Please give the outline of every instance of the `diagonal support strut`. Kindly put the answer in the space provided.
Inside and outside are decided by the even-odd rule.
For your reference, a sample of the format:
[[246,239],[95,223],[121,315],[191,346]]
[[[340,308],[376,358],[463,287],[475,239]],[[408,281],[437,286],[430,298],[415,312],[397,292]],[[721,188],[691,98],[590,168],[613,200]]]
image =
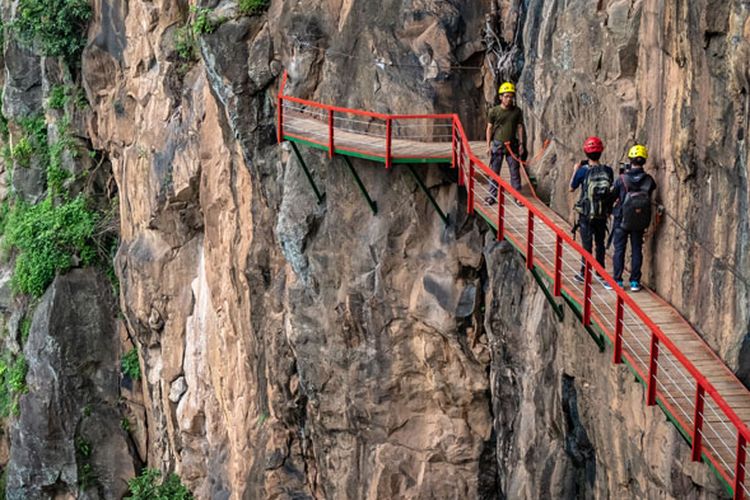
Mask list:
[[377,204],[370,196],[356,171],[347,156],[338,155],[343,158],[347,166],[349,171],[354,179],[360,191],[365,198],[373,214],[376,215],[378,211]]
[[427,187],[419,176],[416,172],[411,164],[407,164],[407,167],[411,173],[415,180],[418,185],[428,198],[430,202],[446,226],[449,223],[447,215],[442,211],[439,205],[432,195]]
[[318,188],[313,178],[312,174],[308,168],[297,146],[294,141],[289,141],[296,156],[315,194],[319,204],[323,203],[326,197],[325,193],[321,193]]

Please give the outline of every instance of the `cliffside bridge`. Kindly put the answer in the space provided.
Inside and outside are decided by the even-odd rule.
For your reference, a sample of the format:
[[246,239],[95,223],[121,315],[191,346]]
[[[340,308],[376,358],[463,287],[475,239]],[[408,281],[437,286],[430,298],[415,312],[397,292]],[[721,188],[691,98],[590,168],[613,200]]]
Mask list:
[[[319,201],[323,199],[295,144],[304,145],[343,157],[373,212],[378,210],[347,158],[351,156],[384,163],[386,169],[397,163],[448,163],[458,171],[458,183],[466,189],[468,214],[478,214],[494,229],[498,240],[507,240],[526,259],[526,267],[536,278],[559,316],[563,313],[558,300],[566,301],[603,352],[609,346],[614,365],[624,364],[645,388],[647,406],[658,405],[692,448],[692,461],[702,461],[712,468],[735,499],[750,498],[750,485],[746,479],[747,444],[750,439],[750,393],[684,318],[668,303],[646,288],[638,294],[627,293],[615,283],[607,271],[568,234],[568,223],[538,199],[529,183],[519,192],[513,189],[506,177],[495,174],[488,166],[487,158],[477,153],[486,151],[484,141],[469,141],[457,114],[413,115],[393,115],[337,107],[284,95],[285,74],[278,96],[278,141],[290,141]],[[591,279],[596,272],[614,288],[608,291]],[[448,220],[413,170],[415,177],[443,219]],[[499,186],[497,194],[488,204],[490,183],[493,179]],[[584,284],[573,279],[584,260]]]

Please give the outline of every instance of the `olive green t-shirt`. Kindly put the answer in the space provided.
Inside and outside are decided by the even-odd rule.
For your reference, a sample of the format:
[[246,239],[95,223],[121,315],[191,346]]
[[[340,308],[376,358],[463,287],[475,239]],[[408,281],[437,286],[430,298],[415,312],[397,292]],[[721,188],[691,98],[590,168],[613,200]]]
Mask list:
[[506,109],[499,105],[490,109],[488,116],[488,123],[492,124],[492,136],[493,140],[503,142],[511,141],[514,142],[517,140],[517,129],[519,124],[523,125],[523,116],[520,108],[514,105]]

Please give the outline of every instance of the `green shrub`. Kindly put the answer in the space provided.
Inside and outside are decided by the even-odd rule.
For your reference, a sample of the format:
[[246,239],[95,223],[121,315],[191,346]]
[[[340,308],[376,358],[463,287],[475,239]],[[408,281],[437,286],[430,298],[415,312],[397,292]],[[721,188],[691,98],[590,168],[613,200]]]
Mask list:
[[28,138],[22,136],[11,150],[11,155],[13,160],[23,167],[29,167],[31,163],[31,159],[33,155],[33,148]]
[[58,135],[59,139],[49,147],[49,160],[46,171],[48,192],[55,197],[64,193],[64,182],[72,176],[68,171],[63,168],[63,155],[66,151],[70,151],[74,157],[77,157],[76,144],[71,135],[69,130],[70,126],[70,120],[67,115],[57,122]]
[[27,316],[23,318],[20,327],[21,342],[23,346],[28,338],[30,332],[31,322],[32,322],[30,317]]
[[11,210],[6,223],[4,244],[7,250],[13,250],[17,253],[12,281],[14,291],[30,294],[37,297],[42,295],[57,273],[66,271],[73,266],[75,256],[85,265],[91,264],[96,256],[96,249],[92,240],[94,228],[98,218],[97,214],[88,209],[84,196],[79,196],[75,199],[55,205],[50,197],[36,205],[30,206],[22,202],[17,202]]
[[194,15],[194,19],[191,24],[193,33],[196,35],[208,34],[214,32],[218,24],[209,18],[211,10],[207,8],[200,8],[193,6],[190,10]]
[[42,164],[46,164],[48,158],[47,135],[47,128],[44,116],[40,116],[29,117],[21,119],[18,123],[23,133],[11,150],[11,158],[17,162],[20,166],[27,167],[31,165],[31,158],[36,157]]
[[69,99],[68,88],[64,85],[56,85],[51,88],[49,96],[47,102],[47,104],[50,109],[63,110]]
[[133,500],[189,500],[193,498],[192,494],[181,482],[180,478],[176,474],[171,474],[160,484],[156,484],[162,474],[157,470],[147,468],[142,471],[140,475],[128,481],[129,491],[130,495],[124,497]]
[[86,41],[86,28],[91,17],[92,10],[87,0],[19,0],[15,20],[12,25],[19,38],[22,42],[39,50],[43,55],[59,57],[63,57],[70,63],[77,62]]
[[17,415],[19,411],[18,400],[19,396],[27,391],[25,380],[28,368],[25,358],[21,355],[14,357],[8,352],[4,357],[0,359],[0,416],[6,417],[12,414]]
[[133,380],[137,380],[141,378],[141,374],[137,350],[133,348],[122,357],[121,364],[122,373],[124,374]]
[[238,6],[240,13],[245,14],[253,14],[257,13],[266,8],[268,4],[268,0],[238,0]]
[[76,438],[75,443],[77,453],[83,458],[89,458],[93,451],[92,447],[89,441],[84,438],[80,436]]
[[192,31],[189,26],[184,26],[180,28],[177,28],[175,32],[175,50],[180,59],[184,61],[193,61],[198,59],[198,46]]

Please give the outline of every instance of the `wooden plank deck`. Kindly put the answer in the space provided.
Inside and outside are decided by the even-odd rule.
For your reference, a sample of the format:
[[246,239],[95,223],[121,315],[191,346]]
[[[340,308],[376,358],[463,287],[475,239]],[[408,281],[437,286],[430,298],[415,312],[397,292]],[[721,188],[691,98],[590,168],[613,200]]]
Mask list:
[[[680,314],[650,289],[630,295],[636,303],[722,395],[745,424],[750,424],[750,393]],[[696,384],[686,369],[662,346],[660,350],[657,380],[657,395],[688,434],[692,433]],[[718,462],[725,465],[725,477],[733,476],[737,436],[733,426],[707,395],[704,410],[704,448],[715,456]],[[635,315],[626,308],[623,339],[625,351],[633,361],[633,368],[643,378],[647,378],[650,349],[650,331]],[[335,149],[384,161],[386,147],[384,138],[335,128]],[[448,142],[424,142],[395,138],[392,143],[391,151],[393,159],[451,159],[453,146]],[[594,280],[592,284],[592,319],[609,338],[613,337],[616,302],[616,294]],[[313,142],[323,149],[328,148],[328,125],[320,121],[291,114],[284,117],[284,135]],[[541,223],[534,227],[534,258],[538,268],[549,277],[554,275],[555,233]],[[525,253],[526,244],[527,209],[505,202],[506,236]],[[583,285],[572,278],[581,268],[580,256],[567,246],[563,254],[563,292],[579,303],[583,303]],[[475,169],[475,209],[494,222],[498,217],[498,206],[484,200],[490,193],[489,179],[481,170]],[[525,181],[521,193],[561,229],[570,227],[569,223],[539,200]],[[471,141],[471,147],[475,155],[489,165],[484,141]],[[500,173],[503,178],[508,179],[508,168],[505,162]],[[607,270],[611,265],[611,255],[607,254]]]

